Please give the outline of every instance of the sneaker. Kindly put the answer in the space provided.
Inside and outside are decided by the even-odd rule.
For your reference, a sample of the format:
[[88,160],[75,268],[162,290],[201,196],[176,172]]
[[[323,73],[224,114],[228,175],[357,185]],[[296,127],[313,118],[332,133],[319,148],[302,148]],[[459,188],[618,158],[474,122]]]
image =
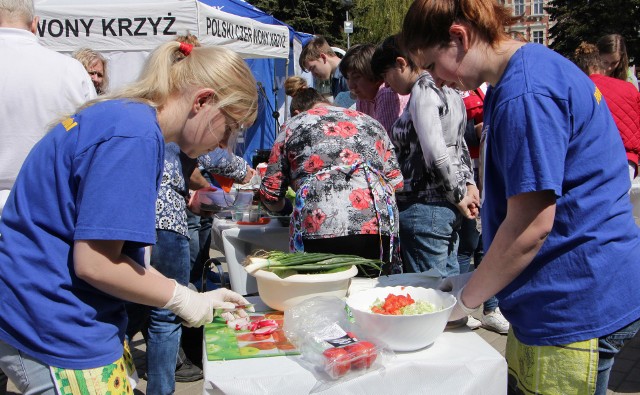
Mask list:
[[496,332],[500,334],[507,334],[510,326],[509,322],[506,319],[501,313],[499,307],[493,311],[486,314],[482,313],[481,322],[483,328]]
[[469,329],[473,330],[478,328],[482,326],[482,325],[481,321],[470,315],[469,314],[466,325]]
[[187,358],[175,371],[175,382],[192,382],[197,381],[203,379],[203,371],[199,367],[195,365]]

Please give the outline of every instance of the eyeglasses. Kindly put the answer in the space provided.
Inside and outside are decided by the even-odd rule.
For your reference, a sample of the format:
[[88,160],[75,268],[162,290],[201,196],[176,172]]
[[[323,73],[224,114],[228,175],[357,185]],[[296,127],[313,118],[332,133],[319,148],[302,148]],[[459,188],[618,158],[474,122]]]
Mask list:
[[221,108],[219,110],[222,115],[224,116],[225,120],[225,135],[230,135],[235,133],[243,129],[244,129],[244,125],[235,120],[228,112]]
[[[238,132],[244,129],[244,125],[235,120],[228,112],[221,108],[218,108],[219,112],[224,118],[225,125],[224,134],[221,140],[224,144],[220,147],[233,148],[235,145],[235,141],[239,134]],[[213,124],[214,120],[212,120],[211,132],[214,133],[214,129]]]

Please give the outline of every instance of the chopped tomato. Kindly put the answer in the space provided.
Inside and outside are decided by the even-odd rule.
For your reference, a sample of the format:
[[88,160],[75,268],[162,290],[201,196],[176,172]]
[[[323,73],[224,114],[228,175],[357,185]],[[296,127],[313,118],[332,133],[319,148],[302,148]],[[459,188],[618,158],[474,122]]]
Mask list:
[[401,308],[416,303],[409,294],[405,295],[401,295],[389,294],[385,299],[382,307],[375,306],[370,309],[374,313],[390,315],[402,315]]

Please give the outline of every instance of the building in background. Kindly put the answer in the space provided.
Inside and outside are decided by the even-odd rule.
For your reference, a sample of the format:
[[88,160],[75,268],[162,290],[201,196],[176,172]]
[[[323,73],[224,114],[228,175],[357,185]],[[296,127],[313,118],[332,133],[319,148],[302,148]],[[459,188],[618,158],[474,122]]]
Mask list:
[[522,15],[522,19],[512,26],[511,25],[510,31],[515,39],[519,37],[529,42],[533,42],[549,46],[550,42],[549,33],[549,28],[554,24],[549,19],[549,15],[544,9],[550,0],[499,0],[499,2],[511,8],[514,16]]

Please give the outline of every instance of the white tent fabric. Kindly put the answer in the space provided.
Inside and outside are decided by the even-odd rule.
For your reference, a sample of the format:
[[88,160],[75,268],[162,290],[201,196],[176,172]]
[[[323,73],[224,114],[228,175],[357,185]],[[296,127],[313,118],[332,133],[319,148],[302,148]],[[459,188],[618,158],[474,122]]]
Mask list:
[[230,14],[195,0],[110,0],[107,4],[101,0],[35,0],[36,15],[40,18],[37,34],[41,43],[50,49],[69,54],[78,49],[85,47],[99,51],[108,61],[109,89],[113,90],[136,80],[151,50],[176,36],[189,32],[198,36],[203,45],[223,45],[237,52],[246,58],[287,58],[289,54],[289,29],[285,26],[271,25]]
[[[264,88],[257,88],[261,93],[261,115],[255,125],[247,133],[247,142],[238,145],[238,149],[249,161],[255,149],[270,148],[278,128],[278,122],[283,123],[288,117],[288,110],[283,87],[284,79],[296,68],[296,74],[301,74],[296,61],[302,48],[299,36],[286,25],[268,22],[263,18],[256,18],[251,13],[238,15],[237,0],[34,0],[36,14],[40,19],[36,34],[43,45],[49,48],[68,55],[81,48],[89,48],[99,51],[107,60],[107,70],[109,81],[108,92],[115,91],[137,79],[151,51],[159,45],[172,39],[177,35],[191,33],[197,36],[203,45],[222,45],[235,51],[247,59],[254,75]],[[290,46],[290,34],[295,38],[292,50]],[[276,121],[271,114],[278,114]],[[265,62],[269,62],[272,66],[265,66]]]
[[106,3],[95,0],[35,0],[36,13],[40,18],[37,34],[44,45],[56,51],[70,52],[82,47],[88,47],[98,51],[149,51],[177,35],[190,32],[198,36],[203,45],[224,45],[248,58],[287,58],[289,54],[289,29],[285,26],[271,25],[230,14],[195,0],[183,0],[155,1],[145,0],[125,1],[119,0]]

